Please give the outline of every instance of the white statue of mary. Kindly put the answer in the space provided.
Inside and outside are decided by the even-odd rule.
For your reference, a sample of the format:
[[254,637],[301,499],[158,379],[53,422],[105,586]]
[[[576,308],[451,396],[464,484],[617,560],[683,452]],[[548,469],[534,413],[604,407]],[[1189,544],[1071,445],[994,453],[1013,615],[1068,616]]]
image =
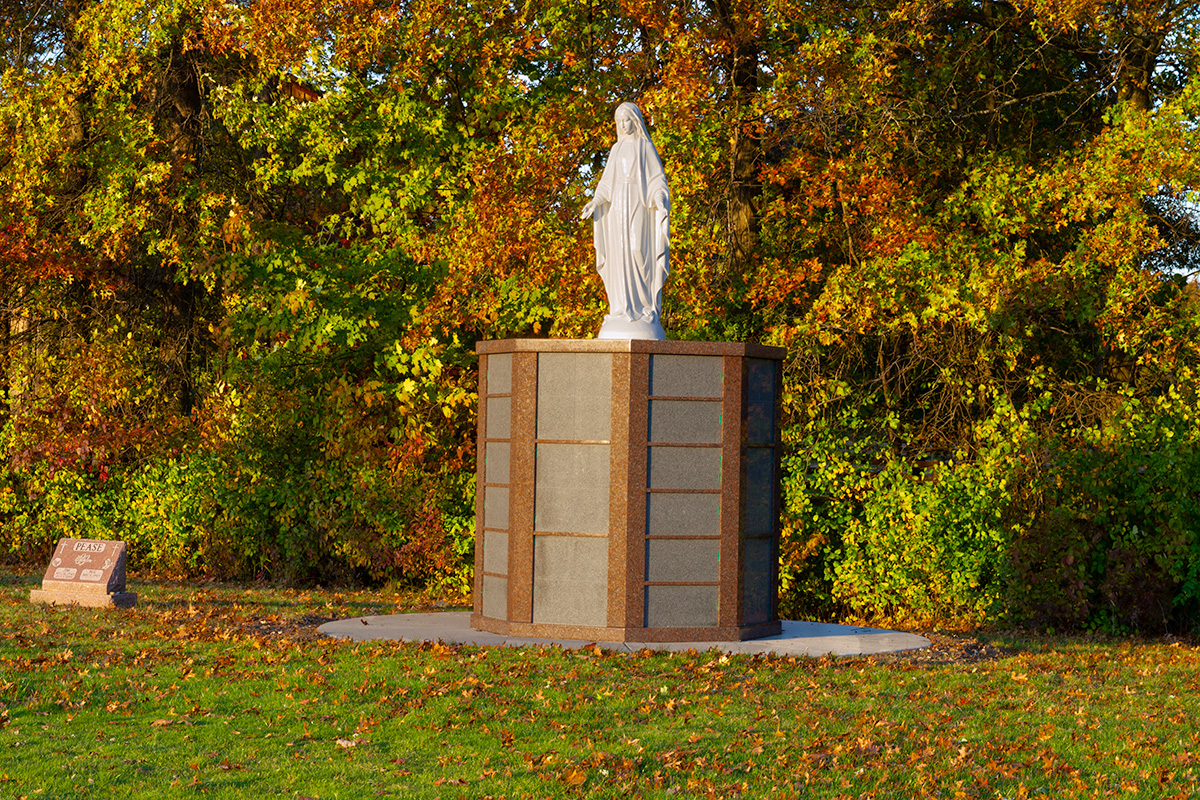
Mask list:
[[669,193],[662,162],[649,136],[641,113],[636,104],[625,102],[614,113],[617,137],[591,201],[583,207],[581,218],[593,217],[597,269],[603,280],[610,307],[598,335],[602,339],[666,339],[660,320],[662,289],[669,271]]

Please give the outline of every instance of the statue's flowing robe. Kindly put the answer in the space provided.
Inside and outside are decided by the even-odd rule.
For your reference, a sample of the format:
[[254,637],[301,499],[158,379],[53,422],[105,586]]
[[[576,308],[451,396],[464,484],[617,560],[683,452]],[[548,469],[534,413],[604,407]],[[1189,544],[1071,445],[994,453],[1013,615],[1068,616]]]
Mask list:
[[595,192],[594,233],[597,269],[603,280],[610,307],[609,318],[625,321],[657,322],[661,301],[661,291],[669,271],[669,218],[665,209],[651,209],[650,204],[657,192],[667,196],[667,182],[661,160],[651,142],[641,137],[630,136],[619,140],[613,147]]

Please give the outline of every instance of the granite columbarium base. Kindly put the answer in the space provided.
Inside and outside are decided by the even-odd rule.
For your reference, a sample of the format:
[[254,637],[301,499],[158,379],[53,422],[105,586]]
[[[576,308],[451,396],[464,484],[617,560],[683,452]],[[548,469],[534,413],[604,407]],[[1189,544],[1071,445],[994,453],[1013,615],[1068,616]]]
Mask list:
[[480,342],[477,533],[473,628],[507,636],[614,642],[685,642],[736,641],[780,634],[777,588],[780,447],[777,418],[783,349],[746,344],[636,340],[514,340]]

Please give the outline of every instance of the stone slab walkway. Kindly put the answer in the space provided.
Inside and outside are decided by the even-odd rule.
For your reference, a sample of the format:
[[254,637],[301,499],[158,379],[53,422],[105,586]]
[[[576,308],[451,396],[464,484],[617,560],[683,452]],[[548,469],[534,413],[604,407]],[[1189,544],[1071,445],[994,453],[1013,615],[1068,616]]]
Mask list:
[[[920,635],[872,628],[798,621],[784,621],[782,633],[774,636],[742,642],[686,642],[650,643],[594,642],[605,649],[632,653],[644,649],[677,651],[714,649],[728,653],[818,656],[824,655],[855,656],[928,648],[931,644],[930,640]],[[470,612],[440,612],[351,618],[326,623],[318,627],[318,632],[332,637],[355,640],[440,641],[448,643],[494,646],[558,645],[565,648],[578,648],[593,642],[558,639],[515,638],[472,629],[469,624]]]

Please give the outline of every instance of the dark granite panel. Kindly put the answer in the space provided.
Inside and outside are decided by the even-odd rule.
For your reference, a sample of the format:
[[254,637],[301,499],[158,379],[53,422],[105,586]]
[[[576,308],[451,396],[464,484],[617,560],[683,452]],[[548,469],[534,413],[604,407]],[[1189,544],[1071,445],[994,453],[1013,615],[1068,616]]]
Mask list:
[[607,624],[608,578],[608,543],[607,538],[551,536],[534,536],[533,593],[533,624],[550,624],[603,626]]
[[487,393],[491,395],[511,393],[512,381],[512,355],[508,353],[489,355],[487,365]]
[[484,571],[503,575],[508,573],[508,560],[509,538],[508,533],[494,530],[484,531],[483,544],[484,555],[483,566]]
[[721,447],[678,447],[660,446],[649,448],[648,465],[648,483],[650,489],[719,489],[721,484]]
[[720,495],[712,493],[699,494],[681,493],[648,493],[647,498],[647,536],[673,536],[680,535],[719,536]]
[[539,356],[538,385],[537,434],[538,439],[586,441],[610,441],[611,432],[612,353],[544,353]]
[[509,529],[509,489],[504,487],[489,486],[484,488],[484,527],[503,530]]
[[716,627],[718,618],[718,587],[714,585],[702,586],[658,585],[646,587],[646,627],[652,628],[673,627]]
[[510,479],[510,444],[506,442],[493,442],[486,442],[485,451],[485,483],[508,484]]
[[609,528],[610,446],[595,444],[558,444],[542,443],[536,447],[536,477],[534,530],[567,533],[589,533],[606,534]]
[[508,582],[506,578],[484,575],[482,579],[482,587],[483,595],[481,608],[483,616],[503,620],[507,618],[507,586]]
[[491,439],[509,439],[511,435],[511,417],[512,397],[488,397],[487,402],[487,425],[486,438]]
[[652,400],[650,407],[649,442],[675,443],[721,444],[721,403],[716,401]]
[[650,396],[721,398],[723,377],[722,373],[723,363],[722,358],[714,356],[672,355],[651,355],[650,374]]
[[747,443],[752,444],[772,444],[775,440],[774,420],[775,400],[775,374],[778,362],[762,359],[748,359],[747,413]]
[[775,490],[774,462],[775,458],[775,451],[773,447],[749,447],[746,451],[745,526],[746,536],[761,536],[770,535],[775,527],[773,510]]
[[743,592],[743,617],[742,624],[756,624],[768,621],[771,615],[772,597],[775,581],[773,540],[766,538],[746,540],[744,553]]
[[652,539],[646,541],[646,580],[650,582],[714,582],[718,581],[719,541],[715,539]]

